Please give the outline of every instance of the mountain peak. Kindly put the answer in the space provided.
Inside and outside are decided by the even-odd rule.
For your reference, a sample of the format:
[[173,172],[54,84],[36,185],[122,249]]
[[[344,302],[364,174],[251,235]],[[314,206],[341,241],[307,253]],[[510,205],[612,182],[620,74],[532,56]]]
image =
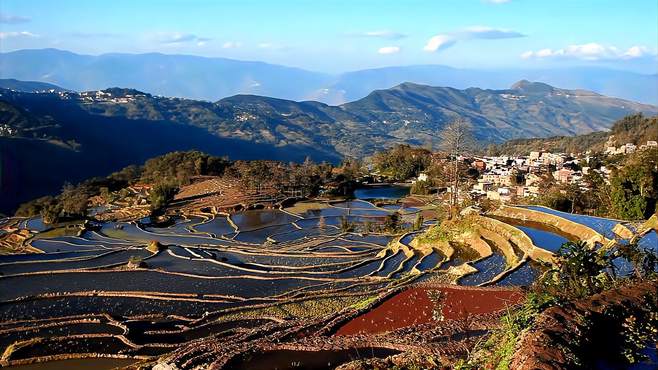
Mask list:
[[545,93],[553,91],[555,88],[547,84],[539,82],[533,82],[526,80],[520,80],[511,86],[511,90],[517,90],[522,91],[526,93]]

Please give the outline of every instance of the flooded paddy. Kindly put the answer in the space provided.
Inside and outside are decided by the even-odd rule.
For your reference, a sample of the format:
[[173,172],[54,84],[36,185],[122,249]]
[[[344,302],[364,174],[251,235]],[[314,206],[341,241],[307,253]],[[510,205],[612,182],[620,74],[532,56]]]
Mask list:
[[358,199],[395,199],[402,198],[410,194],[410,187],[401,185],[375,185],[359,188],[354,191],[354,197]]
[[560,230],[550,225],[530,221],[501,217],[492,217],[513,226],[522,231],[530,238],[534,245],[552,252],[556,253],[563,244],[569,241],[577,240],[575,236],[567,234]]
[[[171,222],[160,226],[145,222],[104,222],[98,229],[82,231],[79,236],[42,236],[28,241],[45,253],[0,256],[0,287],[0,310],[1,352],[17,341],[41,338],[38,344],[28,345],[11,354],[10,361],[62,353],[90,353],[158,356],[205,337],[230,338],[278,324],[338,312],[382,292],[408,284],[415,279],[409,272],[440,274],[448,267],[476,260],[468,247],[459,248],[451,261],[444,264],[445,256],[437,250],[414,250],[408,245],[418,233],[392,235],[375,233],[358,225],[380,223],[393,212],[410,213],[419,210],[398,204],[375,205],[365,199],[394,199],[408,194],[408,187],[389,186],[358,189],[353,200],[303,202],[283,210],[271,209],[249,210],[228,215],[174,217]],[[451,319],[464,307],[476,313],[489,312],[516,300],[516,293],[485,293],[474,290],[416,288],[402,291],[338,330],[339,335],[362,332],[375,333],[433,321],[440,317]],[[234,359],[231,366],[253,368],[274,363],[281,368],[301,364],[306,368],[332,368],[353,358],[355,349],[307,352],[276,350]],[[479,285],[506,269],[505,258],[496,250],[493,256],[471,263],[479,272],[463,277],[458,283],[462,285]],[[530,262],[500,281],[497,285],[527,285],[541,272]],[[537,244],[550,250],[561,239],[529,229],[534,225],[519,225]],[[80,366],[121,366],[135,360],[81,359]],[[77,363],[54,361],[30,366],[46,369]],[[111,314],[111,321],[77,322],[93,315]],[[361,353],[360,358],[385,356],[393,351],[374,348],[369,355]],[[344,218],[358,227],[349,233],[339,230]],[[160,243],[158,251],[145,248],[152,240]],[[38,228],[36,221],[22,220],[26,226]],[[403,251],[393,242],[401,238]],[[111,335],[123,335],[124,342]],[[10,330],[26,325],[26,330]],[[423,227],[432,225],[431,219]]]
[[621,221],[592,216],[573,214],[555,210],[541,206],[525,206],[524,208],[556,215],[566,219],[589,227],[605,236],[605,237],[610,239],[616,237],[612,230]]
[[313,351],[276,350],[244,355],[237,358],[228,363],[224,368],[228,370],[251,370],[274,369],[284,370],[287,369],[300,369],[316,370],[333,369],[344,363],[359,359],[377,358],[390,356],[399,353],[399,351],[383,348],[359,348],[331,351],[327,350]]
[[540,266],[535,263],[530,261],[526,262],[520,267],[507,275],[502,279],[494,284],[497,286],[531,286],[534,282],[541,274],[542,270]]
[[499,274],[505,271],[507,263],[505,258],[501,253],[494,249],[494,253],[490,256],[471,264],[474,267],[479,271],[465,276],[458,280],[460,285],[473,286],[479,285],[489,281]]

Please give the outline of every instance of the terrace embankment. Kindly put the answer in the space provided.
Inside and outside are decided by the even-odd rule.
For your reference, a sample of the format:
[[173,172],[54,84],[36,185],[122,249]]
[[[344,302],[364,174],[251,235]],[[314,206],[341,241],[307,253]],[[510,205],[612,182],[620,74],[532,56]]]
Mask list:
[[474,222],[483,227],[505,238],[511,242],[521,250],[526,255],[530,258],[536,261],[546,263],[553,263],[554,257],[552,253],[544,249],[536,247],[528,236],[520,230],[513,226],[489,217],[477,216],[470,216],[474,218]]
[[272,207],[286,198],[281,196],[273,189],[262,189],[259,191],[249,191],[236,180],[209,176],[202,177],[195,178],[192,184],[185,186],[177,193],[172,204],[173,208],[179,208],[188,213],[203,213],[204,210],[209,210],[213,213],[243,209],[254,207]]
[[591,368],[595,360],[600,362],[606,353],[619,354],[624,344],[624,339],[621,334],[624,330],[623,326],[630,321],[651,320],[651,315],[655,315],[658,307],[658,279],[609,290],[586,299],[562,306],[549,308],[541,314],[531,329],[522,335],[512,359],[510,369],[556,369]]
[[556,228],[567,234],[572,235],[581,240],[585,240],[590,246],[599,243],[605,245],[610,241],[599,233],[589,227],[582,224],[571,221],[553,214],[520,207],[507,206],[503,205],[498,209],[491,212],[492,215],[497,216],[536,222],[546,224]]

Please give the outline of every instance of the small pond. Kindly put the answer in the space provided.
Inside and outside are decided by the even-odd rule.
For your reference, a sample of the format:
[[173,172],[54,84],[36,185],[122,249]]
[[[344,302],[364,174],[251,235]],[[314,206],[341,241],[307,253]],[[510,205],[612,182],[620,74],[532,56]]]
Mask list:
[[402,198],[410,194],[410,187],[402,185],[375,185],[373,186],[369,186],[357,189],[354,192],[354,197],[358,199],[395,199]]

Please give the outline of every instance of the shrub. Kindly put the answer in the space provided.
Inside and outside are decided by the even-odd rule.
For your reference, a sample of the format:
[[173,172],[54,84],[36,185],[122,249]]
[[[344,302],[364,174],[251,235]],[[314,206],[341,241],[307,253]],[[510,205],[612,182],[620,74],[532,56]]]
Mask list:
[[419,181],[421,180],[414,182],[411,187],[410,192],[411,194],[422,195],[426,195],[430,194],[431,190],[430,184],[426,181]]
[[151,240],[148,244],[147,249],[153,253],[156,253],[161,250],[164,249],[162,245],[157,241],[155,240]]

